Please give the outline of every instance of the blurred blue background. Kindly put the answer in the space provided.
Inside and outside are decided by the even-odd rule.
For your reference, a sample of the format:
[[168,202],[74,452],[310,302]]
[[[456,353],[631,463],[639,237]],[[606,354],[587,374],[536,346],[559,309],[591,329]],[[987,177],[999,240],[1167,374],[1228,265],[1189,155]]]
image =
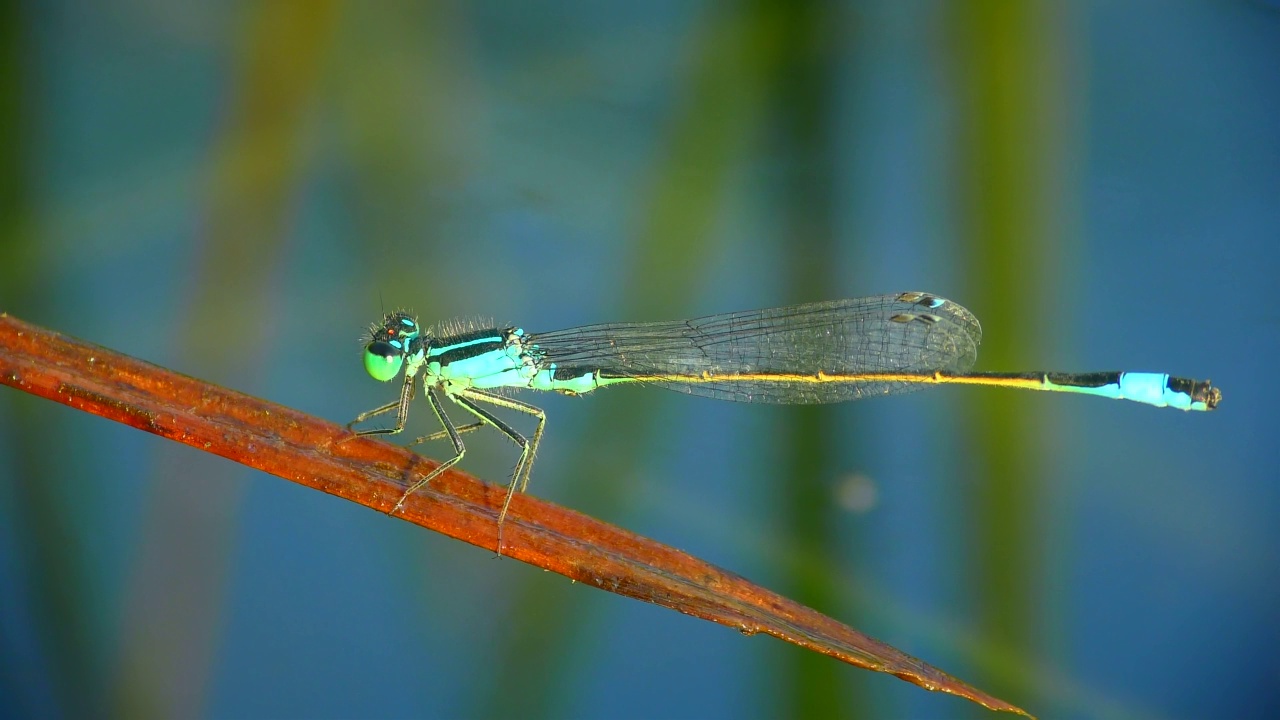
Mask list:
[[[1280,716],[1280,489],[1275,441],[1280,315],[1268,298],[1280,272],[1280,7],[1274,2],[669,3],[177,3],[4,3],[0,23],[0,311],[342,423],[395,394],[363,373],[356,336],[384,307],[409,306],[424,319],[489,318],[535,331],[610,320],[661,319],[910,289],[936,292],[970,307],[985,324],[980,370],[1156,370],[1214,380],[1225,392],[1221,409],[1205,416],[1086,398],[954,387],[821,409],[739,405],[627,387],[580,399],[536,396],[551,420],[529,491],[687,550],[793,597],[1043,717],[1140,718]],[[803,651],[582,586],[357,506],[64,407],[0,389],[0,715],[7,717],[989,717],[977,706]],[[512,447],[483,434],[471,437],[464,470],[503,483],[517,457]],[[410,429],[433,431],[421,406]]]

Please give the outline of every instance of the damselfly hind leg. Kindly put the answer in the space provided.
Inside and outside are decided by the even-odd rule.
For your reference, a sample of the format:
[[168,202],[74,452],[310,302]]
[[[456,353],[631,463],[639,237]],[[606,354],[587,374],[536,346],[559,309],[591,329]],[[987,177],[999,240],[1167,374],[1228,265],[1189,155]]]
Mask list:
[[521,454],[511,479],[498,519],[498,554],[501,555],[503,525],[515,492],[523,492],[527,486],[533,462],[545,429],[546,415],[542,409],[528,403],[498,395],[476,390],[467,390],[460,394],[463,397],[532,415],[538,420],[531,439],[527,439],[504,422],[477,407],[470,408],[487,423],[492,425],[521,447]]

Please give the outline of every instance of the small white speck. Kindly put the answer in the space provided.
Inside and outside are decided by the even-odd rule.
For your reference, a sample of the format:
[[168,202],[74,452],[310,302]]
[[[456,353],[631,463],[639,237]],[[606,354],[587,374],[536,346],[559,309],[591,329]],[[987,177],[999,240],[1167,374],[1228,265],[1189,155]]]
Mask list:
[[843,477],[834,489],[835,499],[839,506],[852,513],[859,514],[865,514],[874,509],[878,502],[878,489],[876,483],[868,476],[861,473],[854,473]]

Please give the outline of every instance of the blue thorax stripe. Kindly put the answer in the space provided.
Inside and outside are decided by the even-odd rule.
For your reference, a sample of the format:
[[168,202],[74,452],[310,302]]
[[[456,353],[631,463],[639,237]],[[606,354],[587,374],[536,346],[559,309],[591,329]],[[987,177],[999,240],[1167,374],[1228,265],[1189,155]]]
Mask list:
[[456,361],[472,358],[504,347],[506,343],[503,332],[494,328],[488,328],[480,330],[434,339],[428,353],[429,361],[439,362],[442,367]]

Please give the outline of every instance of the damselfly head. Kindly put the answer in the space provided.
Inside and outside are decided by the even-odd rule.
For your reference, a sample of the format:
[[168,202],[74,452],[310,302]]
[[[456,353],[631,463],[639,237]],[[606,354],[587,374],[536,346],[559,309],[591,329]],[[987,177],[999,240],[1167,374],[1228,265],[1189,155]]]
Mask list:
[[381,323],[370,326],[364,351],[364,364],[367,372],[376,380],[387,381],[397,376],[402,368],[406,355],[410,354],[421,333],[420,328],[416,320],[402,310],[386,315]]

